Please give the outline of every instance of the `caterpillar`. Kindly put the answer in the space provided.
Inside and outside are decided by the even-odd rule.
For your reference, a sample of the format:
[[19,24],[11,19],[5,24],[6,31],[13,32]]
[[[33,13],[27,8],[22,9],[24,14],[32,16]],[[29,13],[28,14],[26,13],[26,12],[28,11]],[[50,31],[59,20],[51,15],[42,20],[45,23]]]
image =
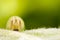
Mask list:
[[12,18],[11,16],[7,22],[6,27],[6,28],[10,30],[17,31],[23,31],[24,29],[24,25],[25,27],[24,22],[25,21],[21,20],[23,19],[17,16],[12,16]]

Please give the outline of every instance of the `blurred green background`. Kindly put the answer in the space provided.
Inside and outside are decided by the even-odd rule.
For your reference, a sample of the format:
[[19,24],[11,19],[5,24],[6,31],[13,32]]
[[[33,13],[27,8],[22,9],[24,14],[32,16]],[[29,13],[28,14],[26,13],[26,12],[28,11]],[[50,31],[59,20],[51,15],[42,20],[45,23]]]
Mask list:
[[58,0],[0,0],[0,28],[5,28],[6,26],[7,20],[8,22],[9,17],[14,16],[19,16],[24,20],[26,29],[32,29],[35,28],[33,29],[40,28],[51,28],[49,27],[58,28],[60,25],[60,11],[59,13],[60,9],[60,1]]

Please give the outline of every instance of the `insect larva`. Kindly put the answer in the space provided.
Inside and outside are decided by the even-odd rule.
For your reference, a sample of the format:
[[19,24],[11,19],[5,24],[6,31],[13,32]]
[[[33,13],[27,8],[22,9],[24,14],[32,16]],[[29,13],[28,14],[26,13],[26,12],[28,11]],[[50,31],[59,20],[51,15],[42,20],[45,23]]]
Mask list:
[[7,23],[6,28],[14,31],[23,31],[24,29],[24,22],[20,17],[16,16],[11,16],[13,17],[10,17]]

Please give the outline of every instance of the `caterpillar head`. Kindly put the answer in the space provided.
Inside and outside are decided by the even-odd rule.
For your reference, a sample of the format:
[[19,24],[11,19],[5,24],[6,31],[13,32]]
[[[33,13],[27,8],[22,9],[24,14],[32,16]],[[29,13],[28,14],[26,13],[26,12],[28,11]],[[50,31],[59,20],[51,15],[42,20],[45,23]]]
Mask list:
[[24,24],[23,20],[19,17],[18,16],[14,16],[10,18],[9,19],[7,23],[6,28],[14,31],[23,31],[24,29]]

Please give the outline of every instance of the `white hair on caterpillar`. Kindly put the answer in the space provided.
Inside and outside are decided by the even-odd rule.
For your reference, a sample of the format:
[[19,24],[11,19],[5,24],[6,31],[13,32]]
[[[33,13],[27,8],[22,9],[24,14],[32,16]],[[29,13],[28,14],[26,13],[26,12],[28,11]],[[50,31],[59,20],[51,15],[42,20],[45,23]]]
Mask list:
[[25,21],[21,20],[23,19],[17,16],[12,16],[12,18],[11,16],[7,22],[6,27],[6,28],[12,30],[19,31],[17,30],[22,31],[24,30],[24,25],[25,27],[24,22]]
[[31,35],[27,34],[23,32],[12,31],[10,30],[0,29],[0,40],[44,40],[42,38]]

